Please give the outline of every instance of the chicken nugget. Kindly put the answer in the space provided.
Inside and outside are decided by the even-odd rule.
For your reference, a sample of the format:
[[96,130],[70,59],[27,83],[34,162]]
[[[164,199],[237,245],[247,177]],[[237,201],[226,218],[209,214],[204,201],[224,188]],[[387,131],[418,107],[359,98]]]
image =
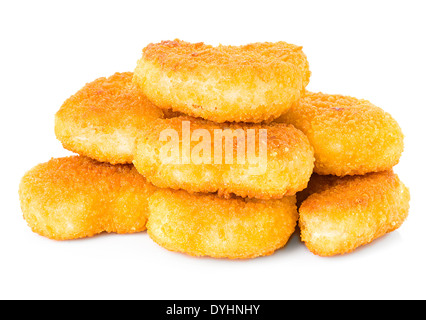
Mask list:
[[22,210],[26,221],[33,231],[43,236],[57,240],[66,240],[89,237],[102,232],[127,233],[139,232],[145,230],[148,212],[148,198],[155,188],[140,175],[132,165],[112,165],[95,161],[85,157],[73,156],[69,157],[53,159],[46,163],[40,164],[26,173],[20,183],[19,192]]
[[190,194],[183,190],[175,191],[168,189],[158,189],[150,198],[150,215],[147,226],[149,236],[159,245],[171,251],[181,252],[194,256],[208,256],[216,258],[245,259],[269,255],[286,244],[289,238],[294,232],[298,217],[295,201],[295,196],[274,200],[245,199],[237,197],[225,199],[215,194]]
[[309,184],[309,188],[313,192],[302,203],[299,209],[300,218],[299,225],[301,232],[301,239],[312,253],[322,256],[330,256],[348,253],[363,245],[367,244],[380,237],[399,228],[405,220],[408,214],[410,195],[406,186],[401,182],[396,174],[392,170],[375,173],[370,173],[363,176],[349,176],[341,178],[314,175]]
[[97,160],[113,164],[122,163],[131,163],[133,159],[134,148],[138,130],[144,128],[147,124],[163,116],[162,110],[154,106],[140,91],[132,82],[133,73],[128,72],[124,73],[117,73],[107,78],[100,78],[86,85],[74,95],[65,101],[55,116],[55,132],[57,137],[66,149]]
[[197,118],[183,116],[169,119],[158,119],[140,134],[140,138],[137,142],[134,164],[138,171],[157,187],[177,189],[183,189],[189,192],[216,192],[225,197],[233,194],[243,197],[252,197],[262,199],[279,198],[292,195],[306,187],[314,167],[313,149],[305,135],[291,125],[273,123],[266,125],[235,123],[224,123],[220,124]]
[[172,109],[189,115],[206,119],[217,122],[256,122],[269,121],[278,117],[290,107],[292,103],[299,99],[301,93],[309,82],[310,73],[307,59],[301,47],[283,42],[269,43],[256,43],[240,46],[226,46],[220,45],[215,47],[201,43],[190,43],[178,40],[150,44],[144,48],[142,57],[139,61],[134,72],[134,81],[152,102],[161,108]]
[[292,124],[306,134],[315,151],[315,165],[314,172],[324,175],[335,175],[339,176],[352,175],[360,175],[370,172],[376,172],[388,170],[398,163],[403,150],[403,135],[398,124],[389,114],[365,100],[361,100],[351,97],[339,95],[331,95],[320,93],[308,93],[294,104],[289,111],[281,116],[277,121]]

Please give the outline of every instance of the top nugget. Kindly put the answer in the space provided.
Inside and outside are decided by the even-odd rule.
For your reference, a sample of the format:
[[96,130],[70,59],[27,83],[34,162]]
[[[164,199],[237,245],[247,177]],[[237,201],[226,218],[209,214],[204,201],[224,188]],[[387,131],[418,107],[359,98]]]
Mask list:
[[190,43],[179,40],[173,40],[149,45],[144,48],[142,58],[138,61],[133,80],[150,100],[162,109],[170,109],[217,122],[260,122],[273,120],[289,109],[292,103],[298,100],[305,87],[309,82],[310,73],[307,59],[301,47],[283,42],[271,43],[255,43],[242,46],[222,46],[215,47],[201,43]]

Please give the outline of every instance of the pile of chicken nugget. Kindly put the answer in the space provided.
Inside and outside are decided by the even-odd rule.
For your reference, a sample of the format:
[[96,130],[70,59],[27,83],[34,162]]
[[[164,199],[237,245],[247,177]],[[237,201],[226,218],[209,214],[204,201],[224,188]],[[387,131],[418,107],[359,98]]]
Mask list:
[[125,233],[147,232],[152,240],[165,249],[195,256],[236,259],[253,258],[272,254],[285,246],[292,235],[300,232],[300,239],[312,253],[322,256],[346,254],[400,227],[408,215],[410,195],[408,190],[393,171],[403,152],[403,135],[398,124],[388,113],[364,99],[306,90],[311,75],[308,60],[301,47],[284,42],[251,44],[240,46],[221,45],[217,46],[175,40],[152,43],[145,47],[133,72],[120,72],[91,81],[65,101],[55,116],[55,135],[65,148],[77,154],[68,157],[54,158],[31,169],[22,178],[19,190],[22,212],[27,223],[34,232],[54,240],[68,240],[93,236],[102,232]]

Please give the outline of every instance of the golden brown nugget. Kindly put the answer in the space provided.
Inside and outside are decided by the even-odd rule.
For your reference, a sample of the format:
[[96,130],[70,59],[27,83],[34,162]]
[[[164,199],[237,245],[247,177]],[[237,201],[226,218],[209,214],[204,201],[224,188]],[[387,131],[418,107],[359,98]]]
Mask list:
[[100,78],[86,85],[74,95],[65,101],[55,117],[55,132],[57,137],[62,143],[65,148],[81,155],[88,156],[99,161],[115,164],[132,162],[137,132],[151,122],[158,118],[163,117],[163,112],[149,101],[132,82],[133,72],[117,73],[107,78]]
[[335,175],[339,176],[364,174],[370,172],[376,172],[388,170],[398,163],[403,149],[403,135],[398,124],[390,115],[366,100],[361,100],[351,97],[339,95],[331,95],[320,93],[307,93],[303,98],[293,105],[291,109],[280,117],[278,121],[292,124],[306,134],[315,151],[315,165],[314,172],[324,175]]
[[148,212],[148,198],[155,188],[140,175],[132,165],[112,165],[95,161],[85,157],[74,156],[70,157],[53,159],[46,163],[40,164],[26,173],[21,181],[19,191],[21,206],[25,219],[32,230],[40,235],[57,240],[66,240],[89,237],[102,232],[127,233],[139,232],[145,230]]
[[134,81],[142,90],[151,101],[161,108],[172,109],[189,115],[206,119],[217,122],[259,122],[272,120],[278,117],[290,107],[292,103],[299,99],[301,93],[309,82],[310,73],[307,59],[301,47],[283,42],[271,43],[256,43],[240,46],[222,46],[215,47],[201,43],[190,43],[178,40],[150,44],[144,48],[142,57],[139,61],[134,72]]
[[[292,195],[306,187],[314,166],[313,150],[307,138],[302,132],[290,125],[272,123],[268,125],[233,123],[218,124],[202,119],[183,116],[169,119],[158,119],[147,129],[143,131],[137,145],[134,164],[138,171],[157,187],[177,189],[183,189],[189,192],[217,192],[221,195],[226,196],[233,194],[243,197],[253,197],[261,199],[280,198],[284,196]],[[169,147],[172,141],[173,135],[176,148]],[[254,132],[256,137],[251,141],[249,135]],[[231,152],[226,151],[227,144],[231,147]],[[225,155],[231,154],[230,162]],[[171,132],[170,137],[162,134]],[[255,153],[249,151],[254,149]]]
[[161,246],[171,251],[181,252],[194,256],[207,256],[217,258],[244,259],[269,255],[286,244],[289,238],[294,232],[298,216],[295,204],[295,196],[274,200],[241,199],[237,197],[229,199],[222,198],[215,194],[190,194],[183,190],[175,191],[168,189],[159,189],[150,197],[150,215],[147,226],[150,237]]
[[300,216],[299,225],[301,232],[301,237],[310,251],[317,255],[324,256],[330,256],[347,253],[380,237],[399,228],[408,215],[410,195],[408,190],[393,171],[387,171],[376,173],[372,173],[362,176],[351,176],[340,178],[325,176],[313,176],[309,187],[319,191],[309,196],[301,205],[299,209]]

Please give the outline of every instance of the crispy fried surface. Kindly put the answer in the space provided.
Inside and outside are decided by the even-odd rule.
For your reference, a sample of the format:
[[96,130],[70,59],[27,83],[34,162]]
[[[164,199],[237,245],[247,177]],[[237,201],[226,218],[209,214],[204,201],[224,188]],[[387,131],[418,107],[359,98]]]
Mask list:
[[114,164],[119,163],[131,163],[133,159],[133,151],[138,130],[144,128],[147,124],[163,116],[163,112],[149,101],[132,82],[133,73],[127,72],[125,73],[117,73],[108,78],[100,78],[86,85],[74,95],[65,101],[55,117],[55,132],[57,137],[66,149],[97,160]]
[[[158,119],[146,130],[142,133],[137,145],[134,163],[138,171],[156,186],[164,188],[182,189],[192,192],[218,192],[223,195],[235,194],[242,197],[253,197],[262,199],[279,198],[286,195],[292,195],[306,187],[314,165],[313,150],[304,134],[290,125],[272,123],[268,125],[242,124],[219,124],[197,118],[183,116],[169,119]],[[215,148],[215,129],[226,129],[243,131],[247,144],[245,151],[245,163],[238,161],[238,144],[237,139],[233,139],[234,158],[232,164],[226,163],[225,154],[226,140],[219,144],[222,154],[222,160],[219,164],[215,159],[218,153]],[[191,135],[199,129],[205,130],[209,135],[208,149],[210,153],[208,160],[194,164],[192,156],[196,147],[204,138],[198,140],[193,139],[190,146],[191,156],[187,163],[183,163],[184,146],[182,142],[184,122],[189,122]],[[179,135],[179,152],[177,161],[172,163],[166,158],[162,156],[162,151],[167,145],[169,141],[160,141],[161,134],[171,129]],[[255,140],[257,163],[249,164],[248,130],[254,130],[257,136]],[[259,152],[259,135],[260,129],[267,129],[267,138],[265,152]]]
[[328,189],[332,186],[338,181],[342,179],[336,176],[330,175],[321,175],[313,173],[310,178],[307,188],[301,191],[296,193],[297,199],[297,207],[299,208],[302,202],[307,199],[310,195],[324,191]]
[[222,46],[214,47],[200,43],[190,43],[179,40],[151,44],[144,48],[142,57],[138,62],[134,75],[134,81],[148,97],[152,101],[161,108],[171,109],[193,116],[219,122],[233,121],[238,122],[258,122],[272,120],[276,118],[285,111],[297,100],[309,81],[310,73],[307,59],[301,47],[283,42],[271,43],[257,43],[241,46]]
[[349,176],[341,178],[329,177],[317,177],[311,180],[309,188],[313,188],[312,193],[301,205],[299,209],[300,216],[299,223],[302,239],[310,251],[317,255],[326,256],[349,253],[358,247],[371,242],[387,233],[395,230],[401,226],[408,214],[410,196],[409,191],[392,170],[376,173],[370,173],[363,176]]
[[290,110],[279,118],[278,122],[288,123],[303,131],[308,137],[315,150],[315,167],[314,172],[324,175],[330,174],[339,176],[350,175],[358,175],[373,172],[388,170],[398,163],[403,149],[403,135],[397,122],[387,113],[365,100],[360,100],[352,97],[319,93],[308,93],[297,102]]
[[168,189],[158,189],[150,199],[150,216],[147,226],[149,235],[154,241],[168,250],[180,252],[195,256],[208,256],[218,258],[245,259],[272,254],[276,250],[284,246],[295,229],[298,216],[295,204],[295,196],[287,197],[277,200],[246,200],[239,198],[224,199],[216,195],[206,194],[190,194],[184,191],[175,191]]
[[102,232],[131,233],[145,230],[146,223],[149,216],[150,236],[159,244],[170,250],[183,252],[197,256],[205,255],[218,258],[252,258],[270,254],[283,246],[294,231],[298,216],[295,204],[295,196],[274,200],[245,199],[238,197],[225,199],[216,194],[190,194],[182,190],[158,189],[146,181],[144,177],[138,173],[132,165],[112,165],[95,161],[85,157],[73,156],[72,157],[53,159],[46,163],[40,164],[26,173],[21,181],[19,192],[24,218],[33,231],[43,236],[57,240],[66,240],[89,237]]
[[19,191],[21,206],[26,221],[33,231],[48,238],[59,240],[66,240],[92,236],[102,232],[131,233],[145,230],[148,208],[148,196],[154,191],[154,187],[141,176],[132,165],[118,165],[114,166],[98,162],[85,157],[73,156],[72,157],[53,159],[46,163],[40,164],[26,173],[21,181]]

